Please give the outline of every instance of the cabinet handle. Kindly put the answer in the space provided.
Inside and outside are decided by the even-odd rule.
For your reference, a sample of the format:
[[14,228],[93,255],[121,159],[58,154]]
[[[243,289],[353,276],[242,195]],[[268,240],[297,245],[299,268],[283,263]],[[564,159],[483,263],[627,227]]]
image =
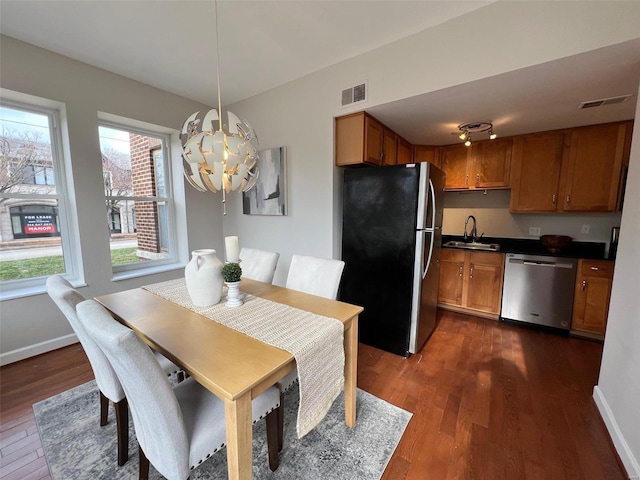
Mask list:
[[480,185],[480,176],[478,173],[476,176],[476,187],[479,187]]
[[585,291],[587,286],[587,284],[586,280],[583,280],[582,283],[582,291]]
[[555,194],[553,194],[552,197],[552,205],[555,206],[556,204],[557,199],[557,195]]
[[593,271],[598,271],[599,269],[599,268],[595,266],[591,266],[590,269]]
[[463,268],[461,265],[459,268],[459,277],[462,277],[463,273]]
[[567,195],[565,201],[566,199],[566,204],[569,205],[570,205],[570,195]]
[[473,277],[473,272],[474,268],[475,267],[471,266],[470,271],[470,279],[474,278]]
[[469,184],[469,178],[468,173],[465,178],[465,185],[468,186]]

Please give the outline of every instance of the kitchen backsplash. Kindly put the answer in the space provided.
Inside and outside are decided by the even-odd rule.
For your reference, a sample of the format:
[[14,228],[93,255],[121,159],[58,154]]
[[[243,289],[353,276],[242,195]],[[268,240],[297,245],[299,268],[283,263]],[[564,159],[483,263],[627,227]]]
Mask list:
[[[443,235],[463,235],[464,221],[468,215],[475,215],[478,234],[484,232],[486,236],[537,239],[539,235],[529,235],[530,228],[540,227],[540,235],[555,234],[571,236],[575,241],[588,242],[606,242],[608,250],[612,227],[620,226],[621,213],[583,213],[513,214],[509,212],[510,190],[490,190],[485,194],[481,192],[445,192],[444,200]],[[581,233],[586,230],[590,233]]]

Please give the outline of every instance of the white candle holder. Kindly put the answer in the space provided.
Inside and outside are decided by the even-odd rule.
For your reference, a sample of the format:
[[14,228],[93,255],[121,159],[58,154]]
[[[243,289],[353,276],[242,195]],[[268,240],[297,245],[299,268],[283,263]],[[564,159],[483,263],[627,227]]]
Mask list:
[[237,307],[242,305],[243,303],[242,297],[239,288],[241,282],[239,281],[237,282],[227,282],[228,291],[227,292],[227,297],[226,306],[231,307]]

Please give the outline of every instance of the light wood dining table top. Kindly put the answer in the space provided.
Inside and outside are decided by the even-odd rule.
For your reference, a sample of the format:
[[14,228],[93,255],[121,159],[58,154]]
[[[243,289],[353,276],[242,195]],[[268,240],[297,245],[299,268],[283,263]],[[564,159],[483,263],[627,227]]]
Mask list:
[[[224,400],[227,424],[227,451],[230,479],[252,479],[252,443],[251,400],[278,381],[295,367],[295,359],[291,353],[272,346],[211,320],[199,314],[141,288],[96,297],[97,301],[107,308],[117,320],[131,328],[148,344],[185,370],[188,374],[218,397]],[[344,325],[345,371],[345,423],[350,426],[355,426],[357,358],[357,322],[361,307],[243,278],[240,289],[244,293],[341,321]]]

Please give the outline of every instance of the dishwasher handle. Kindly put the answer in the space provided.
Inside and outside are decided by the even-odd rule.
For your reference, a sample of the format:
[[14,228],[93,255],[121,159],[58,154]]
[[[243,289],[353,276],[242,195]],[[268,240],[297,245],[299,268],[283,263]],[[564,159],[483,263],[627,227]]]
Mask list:
[[510,258],[508,263],[520,264],[529,266],[542,267],[563,268],[567,268],[569,269],[573,268],[573,265],[569,263],[565,263],[552,261],[530,260],[527,260],[515,258]]

